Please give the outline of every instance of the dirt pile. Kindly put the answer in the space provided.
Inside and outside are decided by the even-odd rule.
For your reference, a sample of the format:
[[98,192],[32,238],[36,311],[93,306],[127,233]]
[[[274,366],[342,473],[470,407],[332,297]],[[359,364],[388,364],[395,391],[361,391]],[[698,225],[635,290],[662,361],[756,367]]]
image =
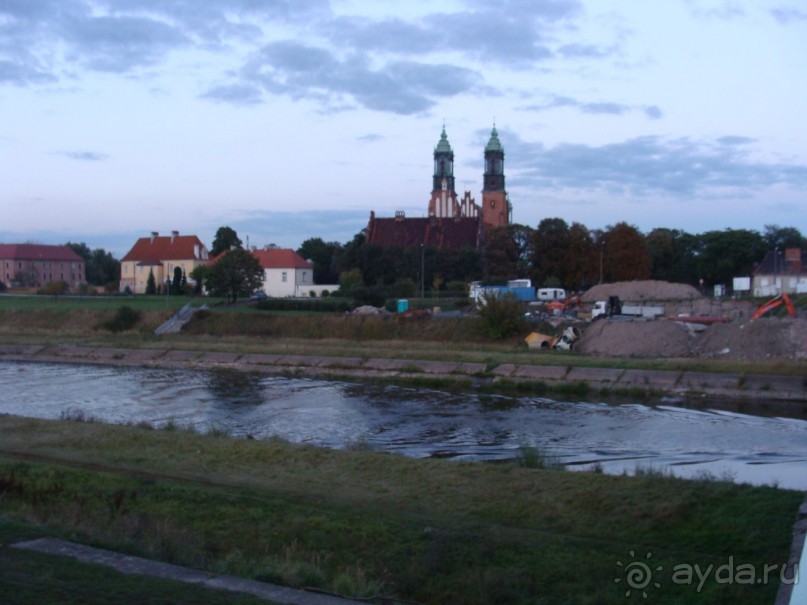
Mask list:
[[654,280],[645,280],[641,281],[629,281],[598,285],[591,288],[582,295],[583,302],[593,302],[601,300],[607,300],[611,296],[617,296],[624,302],[651,302],[693,300],[702,298],[700,292],[691,285]]
[[700,331],[672,319],[652,321],[629,321],[599,320],[589,325],[585,330],[582,337],[574,346],[578,353],[599,356],[653,357],[698,357],[748,360],[781,359],[807,359],[807,319],[762,318],[754,321],[738,321],[714,324]]

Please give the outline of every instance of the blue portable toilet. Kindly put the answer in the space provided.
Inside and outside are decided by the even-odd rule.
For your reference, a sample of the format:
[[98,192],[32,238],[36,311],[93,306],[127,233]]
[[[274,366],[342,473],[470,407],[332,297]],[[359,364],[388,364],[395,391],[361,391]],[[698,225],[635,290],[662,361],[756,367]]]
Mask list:
[[398,299],[397,304],[397,312],[399,313],[403,313],[409,310],[409,303],[408,299]]

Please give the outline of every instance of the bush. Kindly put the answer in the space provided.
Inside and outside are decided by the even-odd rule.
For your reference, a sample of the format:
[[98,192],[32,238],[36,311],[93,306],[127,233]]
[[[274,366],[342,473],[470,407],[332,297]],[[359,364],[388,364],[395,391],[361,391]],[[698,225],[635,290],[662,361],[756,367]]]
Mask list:
[[118,308],[114,317],[108,321],[104,323],[104,328],[112,332],[119,332],[131,329],[137,324],[141,316],[140,312],[135,310],[128,306],[125,305]]
[[503,296],[497,296],[493,294],[485,294],[482,303],[479,313],[479,328],[482,335],[495,340],[501,339],[525,331],[526,325],[524,318],[524,311],[520,302],[510,293]]

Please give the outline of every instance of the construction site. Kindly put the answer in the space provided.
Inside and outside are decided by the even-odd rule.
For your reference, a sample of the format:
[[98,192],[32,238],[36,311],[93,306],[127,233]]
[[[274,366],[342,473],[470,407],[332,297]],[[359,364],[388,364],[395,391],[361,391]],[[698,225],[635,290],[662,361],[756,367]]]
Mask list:
[[[576,333],[571,348],[579,354],[596,356],[653,357],[671,358],[694,357],[751,360],[776,359],[807,359],[807,313],[797,308],[787,295],[776,297],[763,304],[756,300],[725,297],[717,298],[703,296],[697,289],[689,285],[649,280],[597,285],[580,296],[580,302],[569,309],[557,308],[549,321],[561,331],[552,337],[557,345],[572,327]],[[617,302],[621,307],[622,313],[604,313],[592,320],[591,315],[601,306],[608,307],[608,301]]]

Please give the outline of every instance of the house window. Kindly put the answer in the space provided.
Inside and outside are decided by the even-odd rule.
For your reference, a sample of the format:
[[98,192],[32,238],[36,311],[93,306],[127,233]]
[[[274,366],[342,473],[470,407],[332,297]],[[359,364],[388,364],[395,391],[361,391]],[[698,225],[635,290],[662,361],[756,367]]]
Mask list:
[[283,271],[285,272],[282,272],[282,277],[281,275],[282,282],[287,282],[287,272]]
[[303,271],[302,274],[302,283],[306,283],[307,276],[307,272],[305,271]]

